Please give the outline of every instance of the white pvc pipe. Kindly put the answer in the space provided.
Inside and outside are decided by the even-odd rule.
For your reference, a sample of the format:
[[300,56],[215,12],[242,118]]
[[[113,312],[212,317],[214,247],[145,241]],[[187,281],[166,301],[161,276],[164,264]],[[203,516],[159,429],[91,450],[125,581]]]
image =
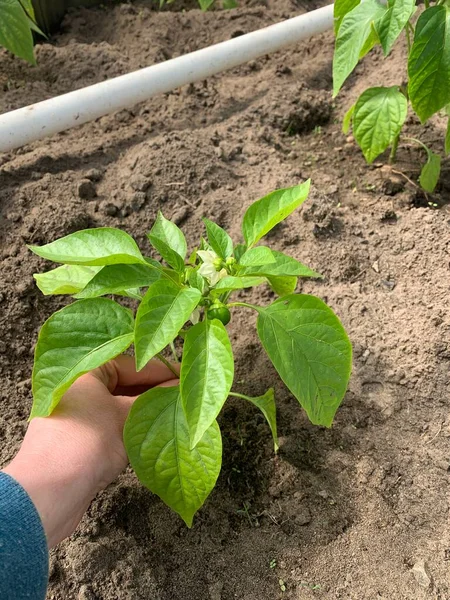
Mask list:
[[75,91],[23,108],[0,115],[0,152],[6,152],[51,135],[91,121],[115,111],[129,107],[161,93],[166,93],[181,86],[205,79],[210,76],[270,53],[333,28],[333,4],[254,32],[206,48],[198,51]]

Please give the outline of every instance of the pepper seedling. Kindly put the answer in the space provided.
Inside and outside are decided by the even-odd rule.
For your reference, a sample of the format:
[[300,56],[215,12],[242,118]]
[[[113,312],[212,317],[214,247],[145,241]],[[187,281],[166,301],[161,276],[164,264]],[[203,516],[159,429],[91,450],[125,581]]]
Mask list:
[[[333,63],[333,88],[335,97],[361,59],[379,43],[386,58],[390,54],[399,37],[404,33],[407,47],[407,64],[402,65],[399,56],[399,73],[407,75],[407,84],[400,80],[398,85],[388,87],[381,85],[365,90],[344,116],[343,130],[346,134],[352,125],[354,137],[369,164],[391,146],[391,163],[395,160],[401,132],[407,116],[409,103],[423,124],[440,111],[447,122],[447,129],[443,145],[445,156],[450,152],[450,0],[439,0],[431,5],[429,0],[424,1],[425,8],[416,21],[414,17],[417,10],[416,0],[335,0],[334,8],[336,42]],[[438,182],[441,168],[441,157],[416,138],[404,138],[409,141],[419,145],[425,152],[427,159],[421,171],[419,183],[426,192],[433,192]]]
[[[245,213],[242,224],[244,242],[235,245],[227,232],[217,224],[205,218],[206,237],[189,256],[185,236],[177,226],[160,213],[147,237],[162,261],[144,256],[131,236],[116,228],[95,228],[76,232],[41,247],[31,246],[31,250],[39,256],[63,265],[48,272],[34,275],[38,286],[44,294],[71,294],[77,300],[53,314],[42,327],[37,342],[32,380],[34,401],[30,418],[50,416],[63,395],[78,377],[123,353],[133,344],[137,370],[141,370],[155,356],[170,365],[162,353],[171,347],[177,359],[173,342],[178,337],[183,346],[178,387],[153,388],[142,394],[133,405],[124,428],[124,442],[132,466],[141,482],[173,509],[191,526],[195,512],[202,506],[215,484],[221,468],[222,444],[217,418],[227,398],[233,396],[249,401],[262,411],[273,434],[275,451],[278,447],[274,392],[271,388],[262,396],[254,398],[233,391],[234,357],[226,327],[236,310],[254,310],[257,314],[257,334],[280,377],[305,410],[312,423],[329,427],[346,391],[351,369],[351,344],[337,316],[324,302],[315,296],[295,293],[299,277],[320,278],[319,274],[295,259],[260,243],[263,237],[307,199],[310,185],[308,181],[295,187],[275,191],[252,204]],[[236,291],[267,284],[280,297],[264,308],[231,297]],[[135,313],[112,299],[103,296],[134,298],[139,303]]]

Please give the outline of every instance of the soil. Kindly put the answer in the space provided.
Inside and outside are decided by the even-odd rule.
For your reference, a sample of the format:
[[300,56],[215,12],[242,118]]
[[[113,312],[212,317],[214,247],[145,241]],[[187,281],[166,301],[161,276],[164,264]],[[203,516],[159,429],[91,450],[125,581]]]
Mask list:
[[[220,418],[224,440],[224,465],[218,484],[190,530],[128,471],[95,500],[77,532],[52,553],[49,600],[294,600],[312,599],[391,600],[450,599],[450,542],[448,492],[450,461],[450,218],[448,164],[436,195],[426,197],[416,186],[420,153],[404,142],[393,174],[383,157],[368,167],[352,139],[343,135],[339,125],[347,108],[367,85],[399,82],[405,51],[402,45],[385,61],[377,50],[364,60],[336,100],[331,97],[332,32],[218,76],[0,157],[0,339],[1,460],[11,459],[23,436],[31,403],[30,378],[34,343],[42,321],[67,300],[43,298],[34,285],[32,274],[49,266],[28,252],[25,243],[41,244],[82,228],[105,225],[123,228],[145,245],[145,236],[159,209],[182,226],[193,246],[201,233],[200,216],[211,217],[239,238],[239,222],[248,203],[270,191],[312,177],[313,190],[309,201],[270,236],[274,246],[296,257],[325,275],[323,282],[302,282],[298,289],[324,298],[338,312],[354,344],[354,367],[350,387],[332,429],[314,427],[279,380],[257,341],[252,314],[236,313],[229,328],[237,360],[236,390],[257,395],[274,385],[278,403],[281,446],[278,456],[273,455],[270,431],[255,408],[236,399],[228,402]],[[94,9],[78,9],[66,17],[60,35],[37,48],[38,68],[31,68],[0,51],[0,113],[228,39],[317,7],[320,3],[291,0],[239,0],[239,10],[201,13],[192,1],[176,3],[160,14],[149,0]],[[444,127],[437,118],[422,131],[421,138],[439,151]],[[265,289],[241,295],[255,302],[269,303],[273,296]],[[416,119],[408,118],[407,135],[420,133]]]

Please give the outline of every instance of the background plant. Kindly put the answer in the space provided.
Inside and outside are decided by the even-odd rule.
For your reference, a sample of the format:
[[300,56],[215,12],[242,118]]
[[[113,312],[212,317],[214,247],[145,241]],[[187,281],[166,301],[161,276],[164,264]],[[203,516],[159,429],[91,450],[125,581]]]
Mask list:
[[17,56],[26,60],[32,64],[36,64],[34,53],[33,31],[43,34],[35,22],[35,16],[33,6],[31,0],[0,0],[0,45],[4,47]]
[[[425,8],[415,23],[413,19],[416,12],[415,0],[388,0],[386,4],[373,0],[336,0],[334,7],[336,41],[333,65],[333,88],[335,97],[362,57],[379,43],[385,56],[389,54],[400,35],[404,32],[408,48],[407,69],[408,80],[405,86],[401,80],[397,86],[370,88],[363,92],[345,116],[343,129],[346,134],[352,124],[355,139],[361,148],[366,159],[369,163],[391,146],[391,161],[395,160],[401,132],[410,104],[422,123],[440,111],[444,111],[448,121],[450,114],[450,5],[448,0],[439,0],[431,6],[429,0],[425,0]],[[424,149],[427,159],[420,176],[420,184],[425,191],[433,192],[439,179],[441,163],[441,156],[434,153],[422,142],[413,138],[404,138],[418,144]],[[450,125],[449,123],[443,145],[446,154],[450,153]]]
[[[201,9],[205,11],[209,9],[217,0],[197,0],[199,5]],[[221,0],[221,4],[224,9],[229,9],[234,8],[238,6],[237,0]],[[175,0],[159,0],[160,9],[166,5],[171,4],[175,2]]]
[[[164,262],[143,256],[134,239],[120,229],[102,228],[79,231],[41,247],[32,246],[31,250],[42,257],[63,265],[48,272],[34,276],[43,294],[73,294],[77,301],[54,313],[41,328],[36,348],[32,382],[34,401],[30,418],[50,416],[65,392],[78,377],[114,358],[134,344],[137,370],[141,370],[154,356],[172,368],[162,353],[170,347],[176,361],[175,339],[183,340],[179,387],[153,389],[141,395],[133,406],[125,426],[124,441],[131,464],[142,483],[182,516],[188,525],[213,488],[220,472],[222,451],[221,436],[216,419],[228,396],[237,396],[259,407],[268,421],[277,448],[276,410],[273,388],[255,399],[232,391],[234,368],[233,352],[226,328],[234,309],[257,311],[257,333],[274,367],[313,423],[329,427],[345,393],[351,366],[351,345],[338,318],[322,300],[313,296],[294,293],[299,277],[321,277],[317,273],[288,255],[259,244],[263,237],[305,201],[309,190],[309,181],[296,187],[276,191],[252,204],[245,213],[242,225],[244,243],[234,245],[226,230],[205,218],[206,237],[188,257],[185,237],[179,228],[160,213],[147,237]],[[234,292],[267,283],[281,297],[268,306],[262,307],[230,299]],[[131,310],[104,295],[134,298],[139,302],[136,315]]]

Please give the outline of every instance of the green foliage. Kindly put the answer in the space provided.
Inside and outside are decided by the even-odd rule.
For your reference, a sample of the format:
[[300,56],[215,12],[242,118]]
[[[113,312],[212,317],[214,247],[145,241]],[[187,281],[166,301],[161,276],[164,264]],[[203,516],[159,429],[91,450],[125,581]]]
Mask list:
[[123,231],[112,228],[98,228],[79,231],[41,247],[29,246],[30,250],[41,257],[58,263],[89,266],[101,266],[117,264],[147,264],[133,238]]
[[278,452],[279,447],[278,442],[276,415],[276,408],[274,391],[271,387],[263,396],[255,397],[251,397],[235,394],[236,396],[244,398],[259,408],[265,417],[271,430],[274,443],[274,449],[275,453]]
[[419,180],[420,184],[425,191],[431,193],[435,190],[437,184],[439,179],[441,166],[441,157],[438,155],[432,152],[429,148],[425,147],[427,154],[427,161],[423,167],[420,176]]
[[49,416],[67,390],[76,379],[87,372],[102,365],[127,349],[133,341],[133,316],[131,311],[107,298],[99,298],[78,301],[53,314],[46,322],[40,332],[36,348],[32,381],[34,401],[31,416]]
[[343,20],[344,16],[348,13],[360,3],[360,0],[342,0],[339,2],[334,2],[334,18],[335,22],[334,29],[336,35],[338,33]]
[[212,250],[220,257],[225,260],[233,255],[233,243],[231,238],[225,230],[215,223],[205,218],[203,220],[206,226],[207,238]]
[[[216,0],[197,0],[201,10],[206,11],[213,6]],[[221,4],[223,9],[228,9],[237,8],[238,4],[237,0],[221,0]],[[166,5],[174,4],[175,0],[159,0],[159,5],[161,9]]]
[[232,386],[234,374],[234,365],[232,348],[225,327],[221,321],[216,318],[209,319],[200,322],[190,329],[186,335],[180,377],[180,391],[183,408],[187,418],[191,442],[191,447],[195,447],[206,431],[214,422],[227,398]]
[[409,92],[412,106],[423,123],[434,114],[445,107],[450,101],[450,8],[446,5],[432,6],[421,15],[417,23],[414,39],[408,62]]
[[[343,131],[347,134],[353,122],[353,134],[369,164],[391,145],[391,161],[394,161],[401,132],[407,115],[408,102],[423,123],[450,104],[450,6],[448,1],[438,0],[431,7],[426,0],[424,10],[415,24],[412,18],[416,11],[416,0],[389,0],[386,4],[375,0],[336,0],[334,7],[336,42],[333,64],[334,95],[336,95],[361,58],[377,44],[381,45],[385,56],[389,55],[401,34],[405,32],[408,49],[407,67],[408,83],[406,87],[374,87],[363,92],[354,106],[350,107],[344,118]],[[428,159],[418,180],[426,192],[434,191],[440,176],[440,158],[426,147]],[[446,132],[445,145],[446,154],[450,147],[450,126]]]
[[351,347],[344,330],[337,317],[329,307],[316,297],[303,295],[290,295],[279,299],[266,308],[260,310],[257,324],[258,334],[267,353],[283,381],[303,407],[312,423],[329,427],[344,396],[351,368]]
[[262,198],[250,206],[246,212],[243,219],[243,234],[247,247],[251,247],[255,244],[279,223],[286,218],[305,201],[308,196],[310,185],[310,180],[293,188],[278,190]]
[[409,20],[415,11],[415,0],[398,0],[389,4],[389,8],[375,24],[376,31],[385,56],[389,54],[394,44],[406,26]]
[[361,148],[368,163],[372,163],[374,159],[387,149],[394,141],[396,137],[400,132],[407,115],[407,99],[395,85],[388,88],[383,87],[369,88],[360,96],[355,106],[353,116],[353,130],[354,136]]
[[342,129],[343,133],[347,135],[350,129],[356,105],[354,103],[348,110],[344,116],[342,127]]
[[142,369],[147,363],[151,359],[162,350],[177,336],[179,331],[195,309],[201,298],[201,293],[197,289],[178,285],[172,281],[163,279],[152,284],[143,298],[136,315],[135,341],[136,363],[138,370]]
[[450,119],[449,117],[447,124],[446,134],[445,141],[445,153],[446,155],[450,154]]
[[133,405],[126,423],[124,431],[125,445],[130,462],[140,480],[183,518],[187,525],[191,526],[195,512],[200,508],[214,487],[220,471],[222,454],[222,442],[219,426],[215,420],[206,431],[196,447],[192,448],[188,428],[188,424],[181,405],[180,391],[177,386],[167,388],[155,388],[141,395]]
[[101,267],[73,265],[63,265],[46,273],[38,274],[34,275],[37,285],[41,292],[45,295],[72,294],[85,290],[88,284],[101,269]]
[[[258,311],[257,331],[264,348],[278,373],[314,423],[329,427],[344,395],[350,374],[351,345],[336,315],[318,297],[294,294],[299,277],[321,277],[294,258],[256,243],[306,199],[310,185],[306,183],[292,188],[275,191],[250,206],[243,219],[244,244],[234,245],[226,231],[208,219],[204,220],[207,238],[189,256],[185,238],[179,228],[160,213],[147,238],[163,259],[159,262],[143,255],[134,240],[123,231],[107,228],[80,231],[41,247],[30,247],[36,254],[63,265],[34,277],[44,294],[70,294],[80,299],[52,315],[42,327],[36,348],[32,382],[34,399],[31,417],[50,415],[69,386],[81,375],[109,361],[134,344],[137,371],[141,370],[153,356],[167,363],[162,354],[178,339],[184,342],[178,387],[156,388],[141,395],[131,409],[124,431],[124,439],[130,462],[142,483],[159,496],[190,525],[196,511],[200,508],[215,485],[220,470],[222,449],[220,431],[216,420],[229,394],[248,400],[262,411],[271,430],[276,451],[278,447],[275,399],[273,389],[254,399],[232,391],[234,368],[233,352],[226,328],[234,311],[242,308]],[[233,292],[264,284],[270,286],[280,298],[265,308],[231,300]],[[135,318],[132,311],[104,295],[125,296],[137,300]]]
[[12,53],[34,65],[36,63],[33,46],[33,38],[32,31],[42,34],[35,21],[35,16],[31,0],[0,0],[0,45],[4,47]]
[[267,279],[270,286],[275,293],[280,297],[291,294],[294,292],[297,287],[298,281],[298,276],[268,276]]
[[366,0],[360,3],[344,16],[340,25],[336,40],[336,45],[333,63],[333,90],[334,96],[336,96],[347,78],[356,66],[362,54],[366,54],[366,46],[367,42],[371,45],[371,36],[373,32],[373,26],[377,19],[381,17],[386,10],[385,6],[379,3],[378,0]]

